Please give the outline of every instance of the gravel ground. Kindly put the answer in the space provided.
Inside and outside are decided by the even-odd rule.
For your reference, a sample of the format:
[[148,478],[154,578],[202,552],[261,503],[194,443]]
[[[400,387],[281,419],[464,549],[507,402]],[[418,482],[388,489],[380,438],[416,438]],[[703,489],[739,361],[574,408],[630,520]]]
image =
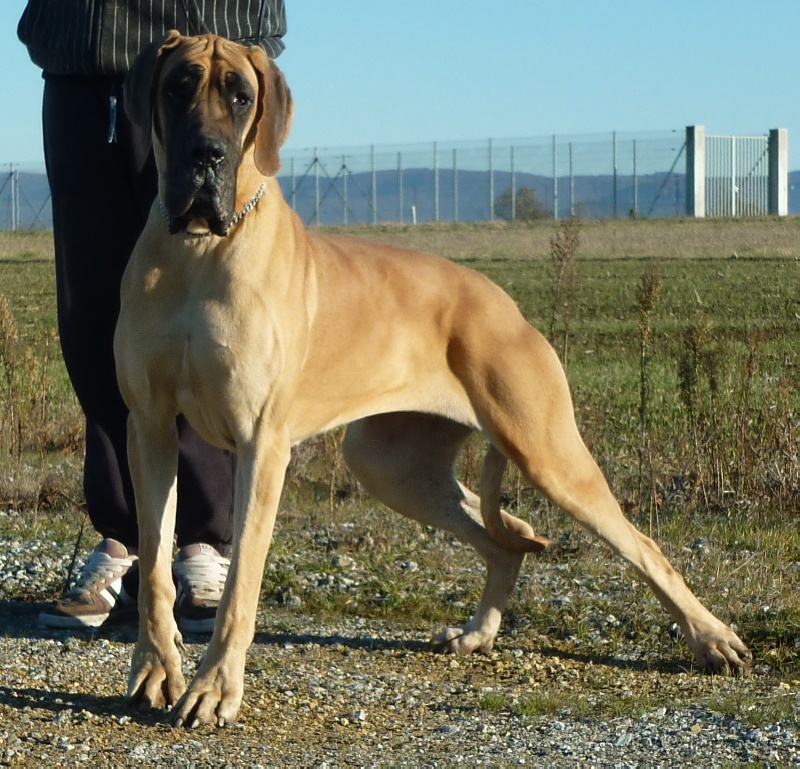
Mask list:
[[[239,723],[225,729],[174,730],[162,715],[129,710],[122,698],[136,628],[122,624],[91,635],[39,630],[35,598],[67,566],[70,556],[52,542],[0,540],[0,765],[93,766],[272,766],[317,767],[376,766],[417,767],[463,765],[508,766],[524,765],[640,767],[690,765],[717,767],[756,763],[767,766],[800,766],[797,715],[800,698],[800,681],[780,682],[758,670],[743,681],[712,679],[635,659],[602,659],[559,653],[545,637],[504,634],[495,653],[464,659],[430,654],[423,640],[435,629],[349,618],[322,621],[294,610],[272,608],[260,614],[256,639],[248,658],[245,699]],[[776,724],[691,704],[693,694],[706,703],[709,695],[734,700],[742,686],[765,697],[792,699],[795,718]],[[523,710],[530,696],[555,689],[572,695],[583,706],[539,714]],[[677,706],[661,705],[630,716],[637,708],[621,707],[619,716],[607,716],[609,697],[623,703],[667,689],[676,693]],[[190,676],[202,653],[201,639],[189,639],[185,673]],[[606,703],[603,717],[590,717],[593,697]]]

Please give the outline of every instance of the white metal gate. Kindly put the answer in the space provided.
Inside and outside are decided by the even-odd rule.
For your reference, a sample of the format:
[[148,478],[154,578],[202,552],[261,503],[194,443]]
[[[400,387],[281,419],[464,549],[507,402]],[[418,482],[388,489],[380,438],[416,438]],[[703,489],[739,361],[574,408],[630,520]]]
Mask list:
[[725,136],[706,136],[706,148],[705,216],[712,217],[763,216],[769,213],[769,141],[767,136],[749,137]]

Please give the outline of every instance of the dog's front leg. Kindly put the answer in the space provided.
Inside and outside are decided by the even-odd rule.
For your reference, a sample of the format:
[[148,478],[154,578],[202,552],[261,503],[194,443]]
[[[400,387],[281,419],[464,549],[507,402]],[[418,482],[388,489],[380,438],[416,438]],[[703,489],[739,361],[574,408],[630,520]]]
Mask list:
[[286,469],[290,455],[290,444],[287,432],[283,430],[260,436],[253,444],[237,448],[237,466],[234,546],[228,575],[218,611],[215,629],[202,662],[186,693],[175,707],[173,718],[175,725],[192,727],[202,724],[215,724],[223,726],[236,720],[243,696],[245,656],[254,635],[256,614],[264,566],[271,540]]
[[140,615],[138,640],[134,650],[128,687],[128,698],[135,704],[148,709],[173,705],[185,690],[179,649],[182,643],[173,612],[175,590],[171,575],[171,564],[175,523],[178,440],[174,419],[166,420],[161,426],[132,412],[128,424],[128,453],[135,493],[139,526],[139,566],[140,570],[139,609]]

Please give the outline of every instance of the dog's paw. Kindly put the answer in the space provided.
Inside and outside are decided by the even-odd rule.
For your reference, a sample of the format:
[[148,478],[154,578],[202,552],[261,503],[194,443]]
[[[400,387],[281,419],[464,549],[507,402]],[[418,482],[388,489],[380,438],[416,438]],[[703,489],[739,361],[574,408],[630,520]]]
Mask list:
[[469,655],[475,653],[487,653],[492,650],[496,634],[474,629],[468,624],[463,626],[455,626],[447,627],[433,638],[431,644],[434,651],[447,654]]
[[181,668],[181,658],[176,645],[168,646],[165,653],[154,647],[144,648],[138,644],[134,651],[128,685],[127,696],[128,701],[135,706],[143,709],[164,708],[174,705],[185,691],[186,687]]
[[216,670],[205,674],[199,672],[173,710],[171,718],[173,724],[177,727],[195,728],[202,725],[215,725],[221,728],[236,721],[243,697],[243,682],[240,677],[229,677]]
[[748,648],[731,629],[720,623],[720,627],[711,632],[699,634],[691,645],[694,650],[697,665],[703,672],[720,675],[743,675],[752,666],[753,656]]
[[707,673],[727,676],[732,675],[737,676],[745,674],[752,665],[753,659],[752,652],[734,635],[735,641],[721,640],[711,643],[705,647],[700,654],[696,655],[697,664],[703,672]]

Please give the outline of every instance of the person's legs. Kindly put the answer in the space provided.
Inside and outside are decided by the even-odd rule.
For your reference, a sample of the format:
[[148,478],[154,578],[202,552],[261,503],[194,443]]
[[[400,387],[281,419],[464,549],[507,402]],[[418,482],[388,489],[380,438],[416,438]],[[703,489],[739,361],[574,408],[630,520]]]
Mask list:
[[[128,257],[142,226],[147,211],[135,199],[121,145],[108,143],[110,81],[79,78],[49,78],[45,82],[43,111],[44,145],[53,212],[59,333],[65,364],[86,419],[86,451],[84,467],[84,490],[89,517],[97,531],[134,549],[138,539],[132,488],[127,468],[126,447],[127,411],[117,388],[113,352],[113,335],[119,308],[119,286]],[[143,164],[141,170],[143,185],[155,186],[153,165]]]
[[227,555],[233,533],[233,505],[235,469],[235,454],[212,447],[201,438],[181,415],[177,422],[180,445],[176,528],[177,544],[179,548],[198,542],[211,544],[222,554]]
[[[65,364],[86,419],[86,452],[84,464],[84,492],[90,521],[105,540],[113,539],[135,554],[139,539],[133,492],[127,461],[127,410],[118,389],[112,342],[119,309],[119,287],[127,261],[147,218],[158,185],[152,155],[144,156],[122,111],[122,90],[120,81],[84,78],[48,78],[45,83],[43,110],[44,148],[52,199],[59,331]],[[231,522],[235,457],[204,442],[182,418],[178,419],[181,447],[178,484],[178,546],[207,542],[224,554],[232,535]],[[111,95],[118,99],[116,141],[108,143]],[[113,545],[110,551],[124,560],[128,556]]]
[[[127,261],[147,218],[156,189],[156,170],[151,156],[141,157],[120,104],[115,142],[107,142],[110,115],[109,96],[121,97],[121,85],[112,81],[75,78],[47,80],[44,101],[44,130],[45,150],[53,207],[59,329],[66,366],[86,418],[85,494],[90,519],[100,533],[135,549],[138,538],[132,489],[127,463],[126,431],[127,411],[117,387],[113,349],[113,335],[119,311],[119,287]],[[181,450],[178,486],[178,546],[200,541],[219,546],[230,542],[234,462],[232,454],[207,445],[183,419],[179,419]]]

